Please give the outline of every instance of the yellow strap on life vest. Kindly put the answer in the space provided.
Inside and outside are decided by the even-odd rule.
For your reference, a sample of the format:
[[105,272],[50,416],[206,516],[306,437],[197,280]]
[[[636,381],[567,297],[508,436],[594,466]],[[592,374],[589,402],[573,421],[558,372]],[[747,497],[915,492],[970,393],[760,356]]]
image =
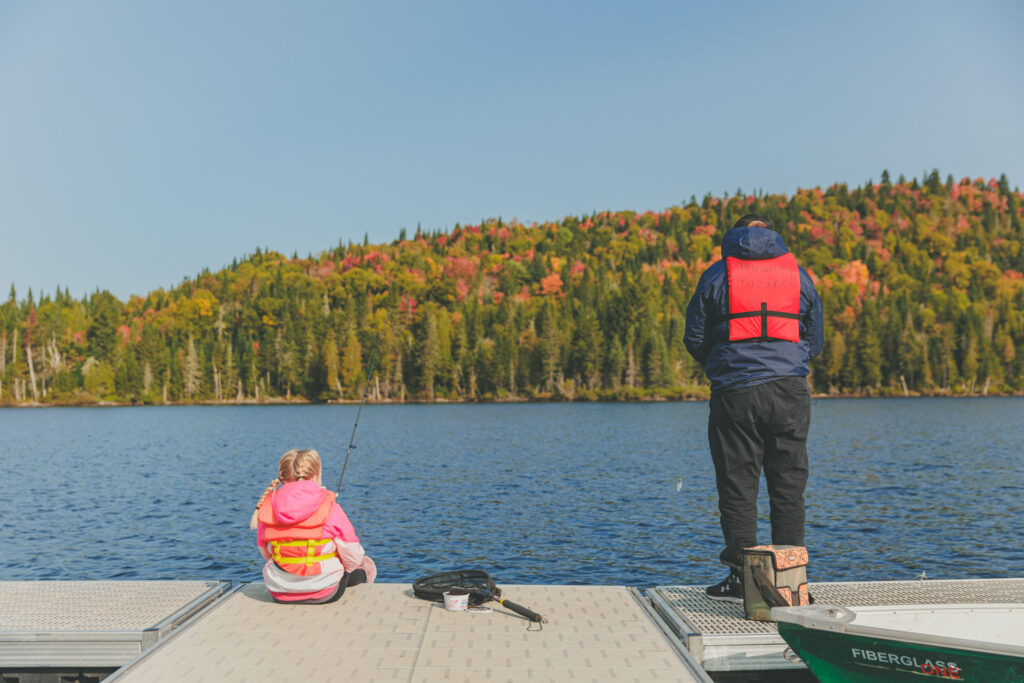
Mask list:
[[[333,542],[328,539],[310,539],[306,540],[284,541],[271,541],[271,546],[273,553],[273,559],[279,564],[311,564],[329,559],[338,555],[335,551],[322,555],[315,554],[319,548]],[[307,552],[306,556],[290,557],[282,556],[280,553],[280,547],[307,547]]]

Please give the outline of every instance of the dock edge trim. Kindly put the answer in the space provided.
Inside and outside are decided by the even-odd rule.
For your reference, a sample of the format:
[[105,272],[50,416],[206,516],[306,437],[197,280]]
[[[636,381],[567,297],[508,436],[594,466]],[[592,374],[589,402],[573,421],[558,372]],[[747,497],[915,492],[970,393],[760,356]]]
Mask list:
[[151,648],[142,651],[139,655],[116,670],[109,676],[103,679],[104,683],[118,680],[151,654],[158,651],[194,625],[207,613],[217,608],[233,595],[239,592],[249,584],[247,583],[241,583],[224,592],[218,597],[190,615],[186,621],[172,631],[168,636],[160,638]]
[[698,662],[693,655],[674,633],[672,629],[662,618],[658,611],[652,604],[650,598],[646,597],[635,587],[628,587],[627,590],[654,625],[667,643],[679,658],[690,673],[701,683],[714,683],[713,679]]

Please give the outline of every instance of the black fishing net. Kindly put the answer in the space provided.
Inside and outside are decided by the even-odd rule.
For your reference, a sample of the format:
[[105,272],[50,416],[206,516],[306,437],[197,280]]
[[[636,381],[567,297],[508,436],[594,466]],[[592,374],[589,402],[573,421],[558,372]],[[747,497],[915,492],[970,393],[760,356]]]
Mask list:
[[478,605],[502,594],[500,590],[486,571],[472,569],[438,573],[416,579],[413,583],[414,595],[419,598],[437,602],[443,602],[443,594],[454,589],[464,589],[470,591],[470,604]]
[[469,601],[471,605],[480,605],[485,602],[493,601],[523,617],[539,627],[548,620],[527,608],[507,600],[486,571],[473,569],[443,572],[416,579],[413,583],[414,595],[419,598],[443,603],[444,593],[457,589],[469,590]]

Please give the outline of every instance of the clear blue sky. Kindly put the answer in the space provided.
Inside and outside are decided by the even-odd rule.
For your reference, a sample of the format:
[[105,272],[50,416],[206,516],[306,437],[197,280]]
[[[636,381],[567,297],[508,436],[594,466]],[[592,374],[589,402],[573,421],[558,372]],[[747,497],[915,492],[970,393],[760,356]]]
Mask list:
[[67,286],[75,296],[106,288],[122,299],[176,284],[205,267],[216,270],[260,246],[304,256],[349,241],[391,242],[402,228],[444,229],[488,217],[540,221],[608,209],[660,210],[696,195],[759,189],[790,194],[800,187],[878,180],[881,170],[918,177],[935,167],[956,177],[1008,175],[1012,185],[1024,185],[1024,2],[621,2],[201,2],[0,0],[0,288],[15,283],[19,295]]

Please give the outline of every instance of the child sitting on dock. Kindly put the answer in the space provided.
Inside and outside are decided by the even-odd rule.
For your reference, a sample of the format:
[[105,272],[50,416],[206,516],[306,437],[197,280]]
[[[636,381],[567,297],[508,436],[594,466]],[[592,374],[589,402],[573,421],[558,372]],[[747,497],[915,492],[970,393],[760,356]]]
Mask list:
[[266,563],[263,569],[263,576],[266,587],[276,602],[291,604],[320,604],[332,602],[340,598],[348,586],[373,582],[376,575],[375,563],[365,553],[346,514],[335,501],[336,494],[321,487],[321,460],[317,451],[292,449],[280,458],[278,475],[264,492],[251,519],[250,528],[256,530],[259,550]]

